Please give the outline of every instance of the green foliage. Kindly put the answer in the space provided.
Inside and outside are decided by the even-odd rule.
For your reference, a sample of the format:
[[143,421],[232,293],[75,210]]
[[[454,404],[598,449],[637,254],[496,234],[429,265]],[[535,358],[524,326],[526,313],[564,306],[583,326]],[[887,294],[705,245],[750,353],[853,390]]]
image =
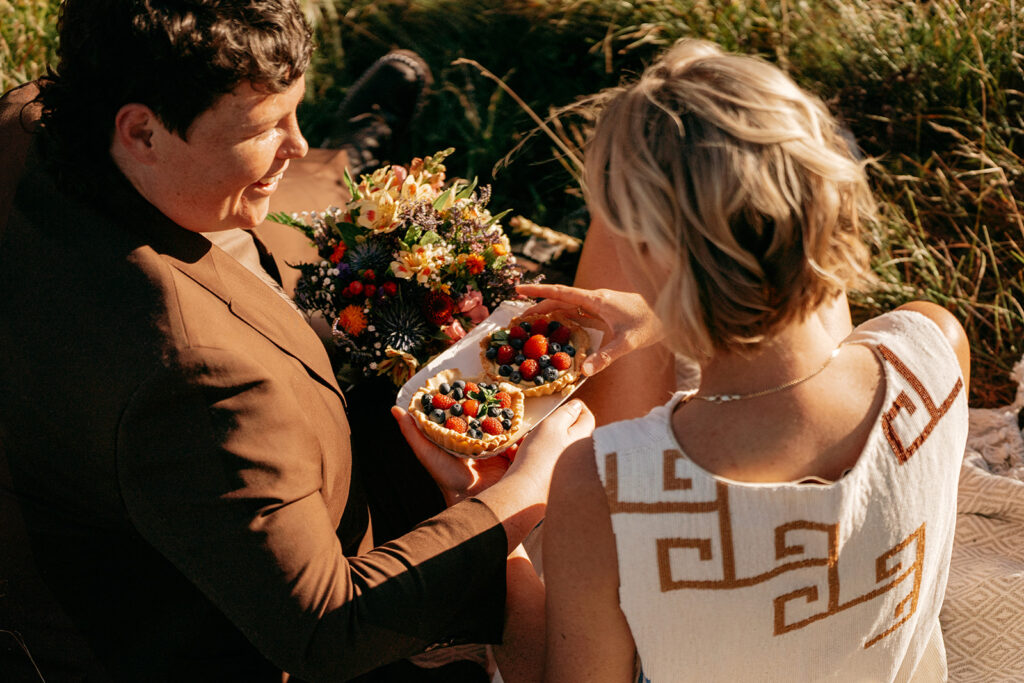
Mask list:
[[0,0],[0,92],[4,92],[10,88],[42,75],[51,59],[56,43],[56,27],[57,3],[53,0]]
[[[772,61],[825,100],[853,134],[871,163],[869,170],[884,219],[875,235],[875,269],[883,284],[877,291],[852,296],[856,315],[861,319],[917,297],[935,301],[955,312],[969,331],[975,364],[972,399],[975,405],[1002,405],[1013,399],[1007,371],[1024,352],[1024,220],[1021,215],[1024,72],[1018,46],[1024,22],[1024,2],[1005,0],[803,0],[305,0],[319,42],[300,119],[312,144],[319,144],[347,87],[378,57],[396,46],[418,51],[431,65],[435,82],[418,124],[397,155],[403,161],[454,145],[459,153],[448,174],[494,185],[493,202],[579,237],[585,230],[583,203],[570,155],[584,140],[587,121],[564,115],[547,121],[548,133],[540,132],[534,115],[544,119],[574,101],[640,72],[661,49],[682,37],[698,37]],[[39,74],[53,45],[54,2],[44,0],[0,1],[0,84],[4,88]]]

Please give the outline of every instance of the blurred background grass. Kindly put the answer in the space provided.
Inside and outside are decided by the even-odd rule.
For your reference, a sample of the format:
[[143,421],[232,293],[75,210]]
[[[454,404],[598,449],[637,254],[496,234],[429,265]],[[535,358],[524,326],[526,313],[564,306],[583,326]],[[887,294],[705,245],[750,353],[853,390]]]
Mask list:
[[[1008,372],[1024,351],[1024,221],[1022,214],[1024,119],[1024,56],[1018,51],[1024,4],[1015,0],[910,2],[897,0],[744,1],[655,0],[306,0],[307,12],[316,29],[318,45],[300,118],[312,145],[319,144],[347,87],[378,57],[396,46],[417,51],[430,63],[436,83],[416,128],[404,143],[403,159],[455,146],[449,173],[494,184],[493,209],[508,209],[578,238],[585,235],[586,217],[574,169],[548,134],[539,133],[526,108],[544,117],[579,98],[637,73],[663,48],[682,36],[708,38],[728,49],[763,56],[789,72],[802,85],[826,100],[873,162],[868,170],[884,217],[874,236],[874,267],[884,283],[877,291],[852,295],[855,317],[860,320],[917,297],[938,302],[956,314],[969,333],[973,358],[972,406],[1001,406],[1014,400]],[[40,75],[54,47],[55,0],[0,1],[0,90]],[[586,121],[564,114],[552,122],[551,132],[572,146],[581,141]],[[572,256],[553,265],[571,274]],[[501,79],[521,103],[481,71]]]

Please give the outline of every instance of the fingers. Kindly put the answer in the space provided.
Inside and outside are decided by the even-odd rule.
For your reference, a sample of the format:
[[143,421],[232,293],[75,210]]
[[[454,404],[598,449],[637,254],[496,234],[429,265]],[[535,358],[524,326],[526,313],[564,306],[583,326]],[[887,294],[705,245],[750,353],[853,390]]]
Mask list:
[[589,377],[597,374],[611,365],[623,352],[623,344],[613,341],[599,351],[588,355],[581,366],[581,370],[584,375]]
[[547,299],[535,304],[520,315],[541,315],[550,313],[556,311],[566,311],[575,312],[578,306],[553,299]]
[[449,460],[453,457],[444,452],[423,435],[411,414],[397,406],[393,406],[391,411],[396,420],[403,435],[417,457],[424,466],[436,479],[438,474],[449,464]]
[[580,304],[590,299],[585,294],[589,291],[573,287],[563,285],[549,284],[521,284],[516,287],[518,293],[535,298],[556,299],[574,304]]

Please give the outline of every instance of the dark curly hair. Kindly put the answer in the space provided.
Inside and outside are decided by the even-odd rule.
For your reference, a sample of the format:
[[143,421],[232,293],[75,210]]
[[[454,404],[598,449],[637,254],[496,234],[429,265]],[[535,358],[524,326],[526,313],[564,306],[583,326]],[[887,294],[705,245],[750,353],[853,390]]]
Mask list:
[[59,171],[90,169],[108,159],[115,114],[125,103],[136,102],[147,105],[167,128],[186,140],[191,123],[220,97],[244,82],[269,93],[282,92],[304,73],[312,50],[311,31],[296,0],[63,0],[58,21],[59,63],[41,82],[42,123]]

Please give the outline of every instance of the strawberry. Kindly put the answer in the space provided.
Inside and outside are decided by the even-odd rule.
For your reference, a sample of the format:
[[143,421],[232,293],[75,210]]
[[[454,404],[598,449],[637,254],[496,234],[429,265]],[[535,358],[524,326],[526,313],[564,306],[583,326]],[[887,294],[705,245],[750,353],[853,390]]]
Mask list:
[[536,320],[531,323],[531,329],[534,335],[546,335],[547,331],[548,322],[546,318],[541,318]]
[[509,364],[514,358],[516,354],[515,350],[511,345],[506,344],[499,347],[496,358],[497,364],[502,365]]
[[473,382],[468,382],[467,381],[464,394],[468,396],[471,393],[479,393],[480,390],[477,384]]
[[491,435],[496,435],[500,434],[504,431],[500,420],[493,417],[487,417],[480,422],[482,430]]
[[500,404],[502,408],[510,408],[512,404],[512,400],[510,395],[506,392],[500,391],[493,396]]
[[462,434],[466,433],[468,429],[467,423],[462,419],[458,417],[451,417],[446,420],[445,426],[446,428],[459,433]]
[[571,336],[571,330],[565,326],[561,326],[551,332],[549,336],[550,340],[564,346],[569,340]]
[[432,397],[432,407],[444,410],[446,410],[457,402],[450,396],[441,394],[437,394]]
[[572,358],[565,352],[559,352],[551,356],[550,365],[558,370],[566,370],[572,365]]
[[539,370],[539,366],[538,361],[528,357],[519,367],[519,371],[521,376],[524,381],[532,380],[537,374]]
[[520,326],[516,325],[508,329],[508,335],[509,339],[521,339],[526,340],[530,334]]
[[523,344],[523,354],[528,358],[537,359],[541,356],[547,353],[548,342],[546,337],[542,334],[534,334]]
[[476,417],[479,409],[479,402],[474,399],[469,399],[462,402],[463,414],[469,417]]

